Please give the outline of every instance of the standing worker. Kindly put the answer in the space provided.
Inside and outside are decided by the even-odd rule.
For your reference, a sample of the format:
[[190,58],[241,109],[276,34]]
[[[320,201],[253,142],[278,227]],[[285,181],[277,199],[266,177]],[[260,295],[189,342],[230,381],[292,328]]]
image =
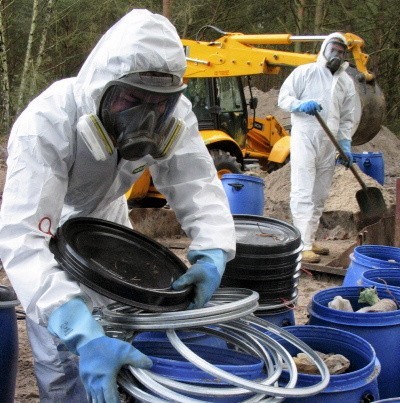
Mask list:
[[[290,112],[292,124],[290,149],[291,157],[291,183],[290,204],[293,222],[294,226],[299,229],[303,243],[303,254],[302,258],[304,262],[318,263],[321,255],[329,254],[329,249],[315,243],[315,237],[326,200],[329,194],[334,171],[336,150],[334,145],[326,134],[314,115],[319,112],[336,138],[351,163],[351,137],[353,133],[355,100],[355,87],[351,77],[345,72],[349,64],[344,60],[348,42],[341,33],[332,33],[323,42],[316,62],[299,66],[290,74],[281,87],[278,99],[278,105],[283,109]],[[347,162],[339,157],[339,162],[346,166]]]
[[152,361],[127,342],[107,337],[99,323],[91,316],[92,308],[109,304],[110,300],[75,281],[60,268],[49,248],[51,234],[68,219],[74,217],[93,217],[131,226],[124,194],[148,166],[156,186],[165,196],[185,232],[192,241],[187,255],[192,267],[171,285],[175,290],[194,284],[195,291],[192,308],[203,307],[219,286],[226,262],[234,257],[235,249],[234,223],[224,191],[211,158],[199,134],[197,122],[190,103],[182,94],[185,87],[182,80],[186,65],[183,47],[175,29],[167,19],[146,10],[132,10],[103,35],[75,77],[56,82],[30,103],[13,126],[8,145],[8,169],[1,210],[0,257],[9,278],[26,313],[26,324],[34,358],[41,402],[119,402],[116,377],[121,367],[128,364],[140,368],[151,368]]

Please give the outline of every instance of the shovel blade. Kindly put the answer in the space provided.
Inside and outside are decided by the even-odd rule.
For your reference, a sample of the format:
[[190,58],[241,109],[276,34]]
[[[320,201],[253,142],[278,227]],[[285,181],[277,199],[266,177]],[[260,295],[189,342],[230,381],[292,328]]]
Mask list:
[[358,190],[356,193],[356,197],[360,210],[363,219],[370,224],[378,221],[386,215],[387,210],[385,202],[383,196],[381,192],[378,188],[372,187],[369,187]]

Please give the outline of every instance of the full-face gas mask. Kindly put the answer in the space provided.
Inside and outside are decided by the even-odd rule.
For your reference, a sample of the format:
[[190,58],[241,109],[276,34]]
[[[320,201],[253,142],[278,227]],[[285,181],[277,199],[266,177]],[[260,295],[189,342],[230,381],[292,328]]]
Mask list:
[[119,79],[109,82],[103,92],[98,113],[98,118],[94,115],[85,115],[78,123],[78,128],[85,142],[91,149],[94,156],[99,160],[104,160],[116,147],[124,159],[133,161],[149,155],[156,159],[164,158],[169,155],[177,143],[184,128],[183,120],[174,118],[172,114],[181,95],[186,87],[179,77],[171,74],[152,72],[142,72],[129,74]]
[[345,55],[347,47],[345,43],[339,38],[334,38],[328,42],[325,48],[324,52],[324,56],[327,61],[326,65],[330,70],[334,74],[339,68],[343,63],[345,59]]

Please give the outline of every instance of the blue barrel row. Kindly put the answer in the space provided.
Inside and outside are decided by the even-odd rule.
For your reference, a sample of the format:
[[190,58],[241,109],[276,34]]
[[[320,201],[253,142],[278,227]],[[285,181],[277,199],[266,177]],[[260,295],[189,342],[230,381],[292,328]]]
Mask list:
[[[313,297],[308,308],[310,325],[321,326],[343,330],[359,336],[372,345],[381,364],[381,371],[378,377],[379,397],[385,401],[400,402],[400,359],[400,310],[385,312],[371,312],[365,313],[355,312],[360,308],[367,305],[358,303],[360,292],[367,287],[376,287],[379,299],[388,298],[394,300],[399,308],[400,300],[400,248],[380,245],[361,245],[356,247],[350,255],[350,264],[347,270],[341,287],[335,287],[317,292]],[[337,310],[327,305],[337,296],[349,300],[354,312],[348,312]]]

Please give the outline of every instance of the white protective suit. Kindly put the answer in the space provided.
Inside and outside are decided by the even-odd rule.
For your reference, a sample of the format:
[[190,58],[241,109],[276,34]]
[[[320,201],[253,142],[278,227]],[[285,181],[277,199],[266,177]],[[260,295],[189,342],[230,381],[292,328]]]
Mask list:
[[290,74],[281,87],[278,99],[278,106],[291,113],[291,124],[292,122],[290,153],[291,157],[291,183],[290,204],[294,226],[299,229],[305,250],[311,250],[322,213],[331,186],[335,164],[336,149],[320,125],[316,117],[302,112],[291,112],[303,102],[313,100],[319,103],[322,107],[320,114],[338,141],[342,139],[350,139],[354,131],[355,87],[351,77],[345,72],[349,64],[345,61],[333,75],[326,65],[327,60],[324,56],[324,50],[328,42],[333,38],[339,38],[347,44],[346,40],[340,33],[335,33],[328,36],[323,42],[316,62],[299,66]]
[[197,122],[189,101],[182,95],[173,114],[185,121],[186,128],[173,155],[157,162],[148,156],[136,161],[119,160],[116,151],[105,161],[97,161],[77,133],[76,124],[81,115],[97,113],[103,88],[110,81],[132,72],[143,71],[156,71],[169,72],[182,76],[186,67],[183,48],[175,29],[165,18],[145,10],[132,10],[104,34],[85,62],[77,77],[57,81],[30,103],[15,123],[10,136],[8,150],[8,169],[1,210],[0,245],[0,257],[9,278],[27,315],[27,323],[42,401],[73,402],[87,400],[70,353],[52,338],[46,328],[48,317],[53,310],[79,295],[96,307],[109,303],[108,299],[72,280],[58,265],[49,249],[50,237],[63,222],[72,217],[83,216],[100,218],[130,226],[127,204],[124,194],[148,166],[157,188],[166,198],[186,233],[192,240],[190,250],[196,250],[220,248],[227,252],[229,261],[234,257],[235,249],[234,225],[227,199],[211,158],[199,134]]

